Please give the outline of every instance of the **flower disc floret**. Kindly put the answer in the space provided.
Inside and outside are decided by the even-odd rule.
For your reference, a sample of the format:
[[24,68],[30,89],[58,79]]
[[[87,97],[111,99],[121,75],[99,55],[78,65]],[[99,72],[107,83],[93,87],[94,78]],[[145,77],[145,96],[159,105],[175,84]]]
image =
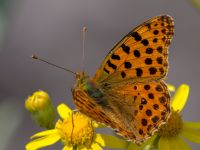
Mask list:
[[65,144],[65,141],[69,141],[66,143],[69,145],[84,145],[87,147],[89,147],[92,142],[94,135],[94,128],[92,124],[92,122],[89,118],[78,112],[75,112],[71,117],[67,119],[62,121],[60,120],[57,122],[56,127],[58,129],[61,131],[61,139]]
[[159,128],[159,132],[160,136],[165,137],[171,137],[178,136],[181,132],[183,128],[183,121],[181,115],[176,111],[174,111],[172,110],[171,114],[166,124],[162,125],[160,129]]

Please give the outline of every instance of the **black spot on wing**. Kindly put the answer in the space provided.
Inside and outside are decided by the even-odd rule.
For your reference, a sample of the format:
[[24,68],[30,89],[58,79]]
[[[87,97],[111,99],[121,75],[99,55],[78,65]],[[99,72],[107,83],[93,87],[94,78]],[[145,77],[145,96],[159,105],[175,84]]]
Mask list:
[[143,72],[141,68],[136,68],[136,73],[137,77],[141,77],[143,73]]
[[112,54],[111,58],[115,60],[120,60],[120,56],[118,55]]
[[117,66],[113,64],[109,59],[107,62],[108,66],[115,70],[117,69]]
[[110,72],[105,68],[104,67],[104,71],[109,74]]
[[128,69],[132,67],[132,64],[129,62],[125,62],[124,65],[126,69]]
[[157,116],[155,116],[151,119],[153,123],[156,123],[159,119],[159,117]]
[[126,44],[122,44],[121,46],[123,51],[128,54],[130,53],[130,47],[125,45]]
[[137,33],[139,32],[132,32],[131,35],[136,41],[139,41],[143,38]]
[[146,50],[147,55],[148,54],[152,54],[153,53],[153,49],[150,47],[149,46]]
[[145,64],[149,65],[152,64],[152,59],[150,58],[146,58],[145,60]]
[[141,42],[144,46],[148,46],[149,42],[147,39],[143,39]]
[[124,78],[126,77],[126,73],[125,72],[121,72],[121,77]]
[[147,126],[148,122],[146,119],[142,119],[141,122],[143,126]]
[[149,73],[152,75],[156,74],[157,70],[155,67],[150,67],[149,69]]
[[135,51],[133,52],[135,57],[138,58],[139,58],[141,54],[140,54],[139,50],[135,49],[137,50],[133,50]]
[[160,32],[158,30],[154,30],[153,34],[154,32],[154,35],[156,35]]

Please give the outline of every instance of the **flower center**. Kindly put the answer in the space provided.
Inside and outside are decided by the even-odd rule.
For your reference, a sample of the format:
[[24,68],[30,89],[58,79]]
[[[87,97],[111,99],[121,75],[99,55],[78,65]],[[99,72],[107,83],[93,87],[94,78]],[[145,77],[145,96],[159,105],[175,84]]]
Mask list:
[[62,141],[66,144],[74,146],[79,145],[83,145],[86,147],[90,147],[91,144],[93,139],[94,133],[94,128],[91,119],[90,119],[82,114],[78,112],[76,112],[71,116],[72,117],[62,121],[60,120],[59,120],[56,125],[56,128],[60,130],[61,136]]
[[160,136],[165,137],[173,137],[179,135],[179,134],[181,131],[183,127],[183,122],[182,117],[177,111],[173,111],[173,109],[170,116],[168,119],[167,123],[161,126],[161,127],[158,132]]

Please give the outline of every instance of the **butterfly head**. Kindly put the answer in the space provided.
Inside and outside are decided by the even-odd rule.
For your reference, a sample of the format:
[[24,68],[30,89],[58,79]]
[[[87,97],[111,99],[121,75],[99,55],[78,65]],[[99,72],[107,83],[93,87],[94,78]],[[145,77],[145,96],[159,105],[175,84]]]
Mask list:
[[84,72],[77,72],[76,75],[76,82],[75,86],[78,87],[82,87],[80,86],[84,85],[87,81],[88,83],[89,77],[87,74],[86,76]]

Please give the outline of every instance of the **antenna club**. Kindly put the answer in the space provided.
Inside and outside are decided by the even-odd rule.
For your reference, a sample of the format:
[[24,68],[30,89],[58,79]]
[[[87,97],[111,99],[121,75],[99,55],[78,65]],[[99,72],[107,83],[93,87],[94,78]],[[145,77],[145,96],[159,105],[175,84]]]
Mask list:
[[84,32],[88,31],[87,30],[87,27],[85,25],[82,30]]
[[39,58],[35,55],[30,56],[34,59],[38,59]]

